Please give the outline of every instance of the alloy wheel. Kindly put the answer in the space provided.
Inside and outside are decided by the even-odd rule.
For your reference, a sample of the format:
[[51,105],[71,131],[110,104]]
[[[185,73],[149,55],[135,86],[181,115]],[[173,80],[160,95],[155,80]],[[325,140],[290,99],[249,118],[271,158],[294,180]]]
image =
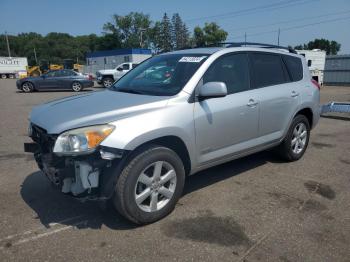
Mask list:
[[294,154],[300,154],[304,149],[306,144],[308,132],[305,124],[301,122],[302,123],[297,124],[294,129],[293,132],[291,143],[292,150]]
[[22,85],[22,90],[25,92],[31,92],[33,89],[33,85],[31,83],[27,82]]
[[103,81],[103,83],[106,88],[110,87],[113,83],[110,79],[107,79]]
[[81,89],[81,84],[79,82],[75,82],[72,84],[72,88],[75,92],[79,92]]
[[137,206],[142,210],[146,212],[153,212],[158,211],[168,204],[174,194],[176,186],[177,180],[177,176],[174,167],[169,163],[165,161],[157,161],[147,166],[140,174],[136,183],[135,188],[135,193],[134,195]]

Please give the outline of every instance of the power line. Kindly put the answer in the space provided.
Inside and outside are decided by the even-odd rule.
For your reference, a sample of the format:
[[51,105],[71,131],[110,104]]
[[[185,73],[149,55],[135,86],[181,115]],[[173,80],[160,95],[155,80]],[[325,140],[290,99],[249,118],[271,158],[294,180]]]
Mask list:
[[[288,31],[296,29],[304,28],[310,26],[318,25],[321,24],[334,22],[343,20],[347,20],[350,19],[350,15],[346,17],[338,18],[326,20],[321,21],[317,22],[300,25],[285,28],[281,28],[280,31]],[[250,34],[245,35],[247,36],[256,36],[273,33],[277,33],[279,31],[277,30],[273,30],[269,31],[261,32]],[[235,39],[240,39],[246,36],[244,35],[238,35],[240,36],[236,36]]]
[[258,25],[249,26],[245,27],[228,29],[229,30],[243,31],[248,29],[252,29],[265,27],[274,26],[282,24],[286,24],[296,22],[304,21],[327,16],[331,16],[345,14],[350,13],[350,10],[339,12],[328,13],[316,16],[309,17],[311,16],[299,18],[295,19],[287,20],[280,21],[268,24]]
[[220,20],[234,16],[236,17],[239,16],[248,15],[258,13],[262,11],[268,11],[285,8],[292,6],[304,4],[311,2],[320,1],[318,0],[285,0],[265,5],[263,5],[251,8],[238,10],[236,11],[218,14],[210,16],[199,17],[188,19],[183,21],[188,22],[190,22],[209,19],[218,18],[220,18]]

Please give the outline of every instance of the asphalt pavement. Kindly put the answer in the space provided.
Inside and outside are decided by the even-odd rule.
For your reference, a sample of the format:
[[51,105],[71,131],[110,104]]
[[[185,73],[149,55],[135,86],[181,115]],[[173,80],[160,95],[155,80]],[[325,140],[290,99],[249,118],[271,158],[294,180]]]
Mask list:
[[[28,115],[34,105],[58,98],[77,94],[70,92],[36,92],[27,94],[16,91],[14,80],[0,80],[0,224],[0,261],[318,261],[350,261],[350,114],[322,116],[318,125],[312,132],[309,146],[302,160],[291,163],[284,163],[271,152],[263,152],[203,171],[188,178],[186,182],[185,192],[174,211],[169,216],[158,222],[147,226],[137,227],[125,220],[110,208],[103,212],[95,202],[81,203],[54,190],[38,168],[31,155],[23,152],[23,143],[30,141],[27,135]],[[329,101],[350,101],[350,87],[324,87],[321,92],[323,104]],[[101,88],[92,88],[83,92],[92,92]]]

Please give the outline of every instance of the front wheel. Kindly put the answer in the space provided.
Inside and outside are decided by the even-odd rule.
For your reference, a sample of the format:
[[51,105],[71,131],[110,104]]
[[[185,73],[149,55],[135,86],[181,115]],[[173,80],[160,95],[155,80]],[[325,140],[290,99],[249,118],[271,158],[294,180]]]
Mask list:
[[111,87],[114,81],[111,77],[105,77],[104,79],[103,77],[102,83],[105,88],[107,88]]
[[185,178],[185,173],[183,163],[177,154],[168,148],[160,146],[151,146],[135,154],[124,168],[118,179],[115,191],[114,202],[116,208],[124,217],[137,224],[145,224],[152,223],[159,220],[169,214],[174,208],[176,203],[182,194]]
[[21,87],[22,87],[22,91],[26,93],[33,92],[34,90],[34,85],[30,82],[24,82]]
[[285,160],[290,161],[295,161],[301,158],[305,152],[308,145],[310,134],[310,125],[308,119],[303,115],[297,115],[293,120],[287,135],[283,141],[278,148],[279,153]]
[[79,82],[73,82],[72,85],[72,89],[74,92],[78,92],[82,90],[82,84]]

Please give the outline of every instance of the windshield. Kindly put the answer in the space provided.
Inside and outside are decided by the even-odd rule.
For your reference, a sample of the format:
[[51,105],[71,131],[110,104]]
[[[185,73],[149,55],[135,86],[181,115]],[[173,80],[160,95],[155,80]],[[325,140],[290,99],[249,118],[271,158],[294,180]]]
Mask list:
[[171,54],[167,55],[159,55],[147,60],[128,73],[118,81],[111,87],[111,90],[122,92],[126,92],[138,94],[162,96],[171,96],[180,92],[188,81],[200,66],[206,59],[208,55],[200,54]]

